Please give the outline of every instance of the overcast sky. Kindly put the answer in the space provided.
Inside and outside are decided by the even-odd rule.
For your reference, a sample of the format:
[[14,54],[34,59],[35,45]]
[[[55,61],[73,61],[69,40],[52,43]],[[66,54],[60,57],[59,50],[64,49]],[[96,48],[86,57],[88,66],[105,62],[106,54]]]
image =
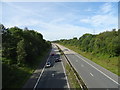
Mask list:
[[28,27],[28,29],[32,29],[37,31],[41,33],[44,37],[44,39],[49,40],[65,39],[69,39],[74,37],[78,37],[78,38],[82,35],[86,33],[92,33],[90,34],[96,33],[96,34],[107,30],[111,30],[114,28],[118,28],[118,3],[116,2],[3,2],[2,5],[2,25],[3,23],[6,27],[10,27],[17,26],[21,28]]

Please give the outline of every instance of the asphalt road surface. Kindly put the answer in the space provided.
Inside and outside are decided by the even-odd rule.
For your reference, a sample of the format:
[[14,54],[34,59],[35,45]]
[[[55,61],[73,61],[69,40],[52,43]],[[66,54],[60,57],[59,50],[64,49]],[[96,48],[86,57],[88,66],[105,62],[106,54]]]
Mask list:
[[90,89],[96,88],[96,89],[100,88],[108,90],[112,89],[117,90],[118,90],[118,86],[120,85],[118,82],[118,76],[111,72],[100,66],[88,59],[73,51],[61,45],[57,44],[56,45],[60,47],[65,54],[69,60],[72,65],[78,73],[83,80],[87,87]]
[[[34,89],[45,88],[52,88],[50,89],[54,88],[52,89],[57,88],[69,88],[69,86],[65,71],[64,66],[62,60],[59,62],[55,62],[56,58],[60,58],[60,54],[57,47],[55,47],[57,46],[53,44],[52,46],[52,50],[50,55],[47,61],[47,62],[49,61],[52,65],[53,66],[46,68],[45,66],[43,69],[39,76],[39,77],[36,83],[35,84]],[[51,54],[56,54],[53,56],[51,56]]]

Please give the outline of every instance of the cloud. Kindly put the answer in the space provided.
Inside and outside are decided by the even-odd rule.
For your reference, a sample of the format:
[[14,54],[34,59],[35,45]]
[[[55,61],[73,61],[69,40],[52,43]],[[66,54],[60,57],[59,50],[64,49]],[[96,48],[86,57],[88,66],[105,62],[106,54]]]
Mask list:
[[90,8],[88,8],[86,9],[84,10],[88,12],[94,11]]
[[111,27],[111,26],[115,28],[117,28],[118,23],[118,19],[117,16],[115,16],[113,12],[114,12],[112,7],[111,3],[106,3],[104,4],[100,7],[99,12],[98,10],[96,14],[91,16],[91,17],[84,18],[79,21],[90,25],[94,27],[100,27],[98,28],[102,27],[101,28],[107,27]]
[[[28,27],[30,30],[31,28],[38,31],[43,34],[44,38],[48,40],[54,40],[66,38],[67,39],[75,37],[79,37],[85,33],[93,33],[93,29],[94,27],[96,28],[100,31],[101,29],[102,31],[104,27],[108,28],[112,27],[116,25],[117,27],[117,18],[111,12],[111,7],[106,3],[103,5],[98,9],[100,11],[95,14],[90,14],[82,12],[83,10],[81,10],[80,7],[71,7],[71,5],[63,3],[63,6],[62,3],[49,4],[49,3],[42,5],[44,3],[37,4],[37,9],[36,10],[36,6],[30,6],[27,2],[27,6],[22,4],[10,4],[10,8],[12,7],[13,12],[12,12],[11,17],[10,15],[7,19],[8,14],[11,13],[11,10],[9,13],[9,8],[8,10],[7,8],[8,12],[4,12],[6,15],[5,19],[3,24],[7,27],[10,27],[17,26],[21,28]],[[94,11],[88,7],[87,6],[84,10],[86,9],[86,11]],[[17,11],[19,11],[19,14],[16,12]],[[64,8],[59,8],[59,7],[63,7]],[[107,5],[105,8],[105,4]],[[39,6],[40,9],[38,9]],[[97,30],[96,32],[98,33]],[[80,14],[79,12],[80,10]],[[81,21],[80,19],[81,17]],[[92,25],[93,27],[91,27]],[[17,13],[17,16],[16,14]]]
[[74,37],[79,37],[85,33],[86,32],[91,33],[91,29],[90,29],[83,27],[71,24],[66,24],[68,23],[64,24],[59,24],[59,23],[64,21],[66,19],[62,18],[54,19],[53,20],[49,22],[41,21],[37,19],[27,19],[23,17],[16,16],[12,18],[11,19],[9,22],[5,22],[4,26],[5,25],[7,27],[11,27],[16,26],[24,28],[26,25],[28,28],[32,26],[35,27],[37,27],[38,30],[37,31],[43,34],[44,38],[47,40],[54,40],[66,38],[67,39]]
[[91,29],[85,28],[86,27],[77,26],[69,24],[60,25],[58,24],[54,25],[56,24],[47,24],[46,27],[42,25],[44,28],[44,30],[40,31],[44,36],[46,38],[44,39],[51,40],[64,39],[62,38],[67,39],[75,37],[79,37],[85,33],[86,32],[91,33]]
[[102,27],[114,25],[117,26],[118,22],[118,19],[114,16],[110,14],[105,14],[107,15],[97,15],[90,17],[86,19],[82,19],[79,21],[86,23],[87,23],[95,27]]
[[102,8],[100,8],[102,13],[108,13],[112,11],[112,6],[110,2],[106,3],[105,4],[100,7]]
[[82,19],[79,21],[86,23],[90,23],[91,18],[87,17],[89,18]]
[[15,16],[11,18],[8,22],[4,22],[4,25],[7,27],[11,27],[15,26],[22,27],[29,26],[27,27],[37,25],[40,23],[38,20],[32,19],[26,19],[23,17]]

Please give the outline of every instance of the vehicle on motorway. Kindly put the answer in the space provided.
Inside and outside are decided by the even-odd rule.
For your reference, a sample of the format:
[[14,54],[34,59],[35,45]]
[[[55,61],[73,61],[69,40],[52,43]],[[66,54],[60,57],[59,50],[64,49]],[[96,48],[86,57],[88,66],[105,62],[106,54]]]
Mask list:
[[49,62],[46,63],[46,68],[51,67],[51,63]]
[[55,58],[55,62],[60,62],[61,61],[60,58]]
[[55,62],[60,62],[61,60],[60,61],[60,56],[61,55],[58,54],[54,55]]
[[50,55],[52,56],[56,55],[54,54],[54,53]]

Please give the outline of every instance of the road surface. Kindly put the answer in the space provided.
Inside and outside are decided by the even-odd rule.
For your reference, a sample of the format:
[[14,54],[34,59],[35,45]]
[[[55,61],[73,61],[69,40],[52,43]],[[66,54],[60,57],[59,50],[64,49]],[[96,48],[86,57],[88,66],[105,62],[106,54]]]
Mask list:
[[72,65],[78,73],[83,80],[86,85],[89,89],[98,88],[96,89],[100,88],[108,90],[112,89],[114,90],[118,90],[118,86],[120,85],[118,82],[118,76],[107,70],[88,59],[73,51],[61,45],[57,44],[56,44],[64,53],[69,60]]
[[[43,88],[52,88],[50,89],[55,88],[69,88],[69,86],[65,71],[64,66],[62,60],[60,61],[62,62],[54,62],[56,58],[54,57],[56,56],[52,56],[50,55],[47,61],[48,63],[48,61],[51,62],[52,66],[48,68],[44,67],[41,73],[40,74],[38,79],[36,83],[35,82],[34,90],[36,89]],[[57,47],[55,46],[57,45],[52,45],[52,49],[51,54],[55,53],[54,54],[58,56],[56,57],[60,57],[60,54]]]

